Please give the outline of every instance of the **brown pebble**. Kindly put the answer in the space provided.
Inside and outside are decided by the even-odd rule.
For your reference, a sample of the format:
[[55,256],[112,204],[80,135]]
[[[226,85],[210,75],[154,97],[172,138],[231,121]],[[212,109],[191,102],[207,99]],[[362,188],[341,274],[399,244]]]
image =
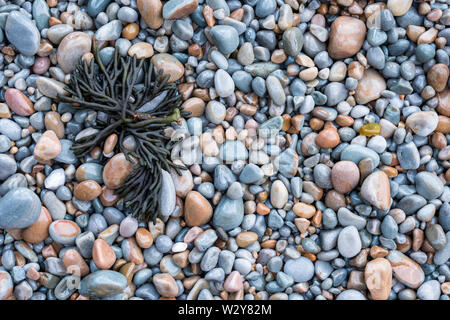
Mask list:
[[237,235],[236,238],[236,243],[237,243],[239,247],[243,247],[243,248],[247,247],[252,244],[256,241],[258,240],[258,236],[255,232],[245,231],[247,232],[242,232]]
[[83,277],[89,273],[89,268],[87,264],[83,258],[77,250],[73,249],[68,249],[64,254],[62,258],[62,261],[65,267],[67,272],[74,275]]
[[140,248],[141,248],[145,249],[150,247],[153,243],[153,238],[151,234],[148,229],[142,228],[138,228],[135,235],[136,241]]
[[354,162],[350,161],[339,161],[332,167],[331,176],[332,183],[335,190],[343,194],[349,192],[355,188],[358,184],[360,177],[360,173],[358,168]]
[[151,62],[157,71],[163,70],[163,76],[169,75],[168,82],[174,82],[178,80],[183,76],[185,71],[184,67],[177,58],[172,55],[165,53],[160,53],[155,55],[151,58]]
[[383,258],[388,255],[389,251],[387,249],[374,245],[374,246],[370,248],[370,256],[375,259],[378,258]]
[[446,134],[450,133],[450,118],[446,116],[439,115],[438,118],[438,124],[435,130],[438,133]]
[[370,69],[365,70],[362,79],[358,83],[357,88],[355,91],[355,96],[357,104],[366,104],[371,101],[378,99],[381,95],[381,92],[386,89],[386,84],[385,80],[378,72],[373,69],[369,68]]
[[45,162],[53,159],[57,157],[61,153],[62,147],[60,142],[54,131],[50,130],[46,130],[40,137],[35,146],[34,151],[34,156],[37,160],[41,162]]
[[199,117],[203,115],[205,108],[205,101],[197,97],[193,97],[188,99],[182,104],[181,108],[186,112],[190,112],[190,116],[189,114],[188,117]]
[[129,161],[128,161],[123,153],[120,153],[113,156],[106,164],[103,171],[103,176],[104,184],[110,189],[116,189],[120,187],[124,184],[126,179],[133,169],[133,164]]
[[128,286],[131,282],[134,274],[134,270],[136,265],[132,262],[127,262],[129,263],[124,264],[119,270],[120,273],[124,275],[127,280],[127,281]]
[[340,193],[335,190],[331,190],[327,192],[324,201],[326,205],[326,206],[336,211],[341,207],[345,207],[346,203],[344,195]]
[[213,212],[212,206],[207,199],[202,196],[199,192],[195,191],[190,191],[187,195],[185,201],[185,205],[184,210],[185,220],[188,226],[200,226],[206,223],[211,219]]
[[366,288],[364,277],[364,271],[352,270],[349,276],[347,285],[347,289],[363,290],[367,289]]
[[139,25],[135,23],[131,23],[122,29],[122,37],[129,40],[132,40],[136,38],[139,32]]
[[119,195],[115,194],[114,190],[110,189],[106,187],[102,187],[102,192],[99,198],[101,202],[104,206],[113,206],[119,199]]
[[203,16],[206,22],[209,27],[213,27],[215,24],[215,19],[213,15],[213,11],[214,11],[209,5],[205,5],[202,12],[203,14]]
[[296,215],[302,218],[304,218],[308,219],[313,217],[316,211],[315,207],[306,203],[298,202],[293,206],[293,210]]
[[80,183],[74,188],[74,195],[78,200],[85,201],[91,201],[98,197],[101,193],[102,192],[101,187],[96,181],[92,180],[85,180]]
[[38,243],[43,241],[47,238],[49,234],[48,229],[49,226],[52,222],[52,218],[50,214],[46,208],[42,205],[40,215],[36,221],[30,226],[24,229],[23,230],[21,235],[24,240],[30,243]]
[[128,55],[131,57],[136,56],[137,59],[148,58],[152,56],[153,56],[154,52],[153,47],[151,44],[144,42],[138,42],[131,46],[128,51]]
[[326,128],[321,131],[316,138],[316,144],[321,148],[333,148],[337,146],[340,142],[340,138],[338,133],[336,129],[334,128]]
[[102,239],[96,239],[93,244],[92,255],[93,260],[96,266],[100,269],[106,270],[111,268],[114,264],[116,260],[116,256],[114,251],[107,242]]
[[161,0],[138,0],[136,2],[139,12],[147,25],[152,29],[158,29],[162,26],[163,22],[162,12],[163,6]]
[[118,141],[118,135],[114,133],[114,134],[109,135],[105,141],[103,149],[104,153],[107,155],[113,152],[116,145]]
[[448,88],[443,91],[437,94],[438,101],[438,105],[436,109],[437,110],[439,114],[447,116],[447,117],[450,116],[450,89]]
[[175,280],[170,274],[165,273],[161,273],[154,276],[153,275],[152,281],[156,288],[159,294],[163,296],[163,297],[174,298],[177,296],[178,292],[178,288],[177,284]]
[[65,130],[63,122],[61,121],[61,117],[59,113],[54,111],[49,111],[51,112],[47,112],[44,119],[45,127],[47,130],[51,130],[55,132],[56,136],[60,139],[63,138]]
[[360,20],[352,17],[344,16],[340,16],[331,23],[328,48],[328,52],[332,58],[341,59],[351,57],[359,51],[364,41],[366,33],[366,25]]
[[129,238],[124,240],[125,244],[129,249],[129,261],[133,262],[137,265],[143,264],[144,260],[143,255],[141,250],[137,244],[134,238]]
[[413,237],[412,244],[412,250],[416,252],[417,251],[422,247],[424,240],[424,234],[423,230],[419,229],[420,228],[415,228],[412,233]]
[[440,92],[445,91],[443,90],[447,88],[447,82],[449,78],[449,69],[445,64],[439,63],[434,65],[428,70],[427,75],[427,82],[438,92]]
[[414,261],[410,258],[404,254],[394,250],[387,257],[392,267],[393,273],[396,279],[411,288],[417,288],[421,285],[425,278],[424,273],[421,267]]
[[198,0],[183,0],[177,7],[177,9],[172,11],[172,14],[167,17],[168,20],[173,20],[180,19],[189,15],[195,11],[197,9],[198,5]]
[[390,294],[392,283],[392,268],[388,260],[383,258],[377,258],[367,263],[364,274],[365,278],[366,285],[369,290],[371,295],[374,300],[387,300]]

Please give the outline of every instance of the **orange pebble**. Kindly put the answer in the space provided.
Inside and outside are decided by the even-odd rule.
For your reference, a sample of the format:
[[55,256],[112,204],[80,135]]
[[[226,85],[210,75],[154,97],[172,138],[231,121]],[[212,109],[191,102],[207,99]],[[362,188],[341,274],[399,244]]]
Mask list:
[[389,178],[392,178],[397,176],[398,174],[398,170],[393,167],[387,166],[383,166],[382,165],[381,170],[387,174]]
[[196,57],[200,57],[202,54],[202,48],[197,44],[193,44],[188,47],[188,53],[192,56]]
[[50,27],[58,24],[62,24],[62,21],[54,17],[50,17],[49,22]]
[[324,121],[320,119],[316,118],[312,118],[309,123],[310,126],[313,131],[317,131],[322,129],[324,125]]
[[206,5],[203,9],[203,15],[207,24],[209,27],[213,27],[215,24],[215,19],[213,15],[213,10],[210,6]]
[[315,254],[308,252],[307,251],[304,255],[304,257],[305,257],[312,261],[313,262],[315,262],[317,258]]
[[124,27],[122,31],[122,35],[125,39],[132,40],[136,38],[139,32],[139,25],[135,23],[131,23]]
[[257,214],[264,215],[266,215],[270,213],[270,208],[268,206],[261,202],[259,202],[258,204],[257,202],[256,210]]
[[327,128],[323,130],[317,135],[315,142],[321,148],[333,148],[337,146],[340,142],[340,138],[338,133],[336,129],[332,128]]
[[296,215],[302,218],[304,218],[308,219],[314,216],[316,210],[314,206],[302,202],[298,202],[293,206],[293,210]]
[[235,10],[230,14],[230,18],[240,21],[242,20],[244,13],[244,9],[240,8],[239,8]]
[[56,0],[48,0],[46,1],[48,6],[52,8],[52,7],[56,7],[58,3],[58,1]]

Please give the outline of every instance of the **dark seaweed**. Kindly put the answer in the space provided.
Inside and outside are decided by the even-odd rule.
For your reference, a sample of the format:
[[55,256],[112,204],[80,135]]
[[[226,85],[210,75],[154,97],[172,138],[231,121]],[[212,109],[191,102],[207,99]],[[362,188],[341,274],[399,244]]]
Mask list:
[[[156,219],[158,208],[158,194],[161,188],[161,169],[169,171],[172,167],[180,174],[179,170],[184,168],[173,163],[170,158],[170,153],[174,144],[164,133],[164,129],[174,121],[179,121],[184,112],[180,112],[181,98],[175,83],[168,83],[168,75],[164,77],[161,69],[158,73],[148,59],[138,59],[134,56],[120,57],[117,47],[111,62],[107,65],[102,64],[98,51],[94,51],[94,57],[89,63],[85,60],[81,60],[71,75],[69,83],[66,88],[68,96],[58,96],[61,101],[71,103],[74,108],[102,112],[107,115],[108,120],[104,123],[98,120],[95,127],[99,132],[74,143],[72,149],[76,156],[80,159],[87,155],[97,146],[101,146],[105,139],[115,132],[119,137],[115,151],[124,153],[126,159],[134,164],[134,169],[127,178],[125,184],[115,191],[123,200],[130,213],[147,221]],[[166,94],[165,98],[150,112],[138,112],[139,108],[161,94]],[[136,139],[136,150],[132,151],[125,148],[123,144],[124,138],[131,135]]]

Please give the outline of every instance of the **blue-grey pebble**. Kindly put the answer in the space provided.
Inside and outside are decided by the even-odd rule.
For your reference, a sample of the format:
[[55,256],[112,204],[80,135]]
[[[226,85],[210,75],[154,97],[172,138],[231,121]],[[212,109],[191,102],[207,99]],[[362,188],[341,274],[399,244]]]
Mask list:
[[18,229],[25,228],[33,224],[39,217],[41,209],[41,202],[38,196],[32,191],[26,188],[21,187],[10,190],[5,196],[0,199],[0,227],[6,229]]
[[79,290],[80,294],[87,296],[100,297],[100,298],[115,294],[120,293],[126,288],[127,282],[125,276],[118,272],[110,270],[99,270],[84,277],[80,284],[80,288]]
[[296,259],[288,259],[285,264],[283,269],[285,273],[289,275],[293,278],[295,282],[306,282],[310,280],[314,275],[314,266],[312,262],[308,259],[304,257],[300,257]]
[[13,44],[22,54],[29,56],[33,56],[38,50],[40,42],[41,37],[38,29],[34,23],[24,14],[18,11],[11,11],[8,15],[4,29],[9,42]]
[[439,197],[444,191],[444,186],[442,182],[436,174],[426,171],[422,171],[415,176],[415,184],[417,193],[429,200],[435,199]]
[[238,47],[239,43],[239,36],[237,31],[233,27],[225,25],[217,25],[210,29],[210,35],[213,42],[217,47],[223,54],[229,54],[233,52]]

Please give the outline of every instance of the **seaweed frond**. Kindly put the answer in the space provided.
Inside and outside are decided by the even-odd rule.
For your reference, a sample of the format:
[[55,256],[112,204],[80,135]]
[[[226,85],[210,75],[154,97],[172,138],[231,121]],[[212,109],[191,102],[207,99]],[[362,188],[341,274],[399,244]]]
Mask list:
[[[97,49],[91,61],[81,60],[71,75],[70,80],[66,88],[69,95],[58,97],[61,101],[71,103],[75,109],[88,109],[104,113],[107,117],[107,122],[97,121],[95,128],[99,129],[97,133],[86,137],[79,141],[75,141],[72,147],[74,154],[81,159],[88,154],[97,146],[101,146],[107,137],[114,133],[119,137],[115,149],[116,153],[121,152],[125,155],[126,159],[134,164],[134,168],[127,178],[125,184],[115,191],[123,200],[130,213],[147,221],[157,217],[158,207],[158,194],[161,188],[161,169],[169,171],[172,167],[180,174],[179,170],[184,168],[173,163],[170,158],[170,153],[174,143],[164,134],[164,130],[171,122],[178,121],[184,113],[180,111],[181,97],[177,90],[176,83],[168,83],[169,75],[163,76],[162,69],[158,73],[148,58],[138,59],[134,56],[121,57],[116,47],[112,60],[107,65],[103,63]],[[129,136],[135,137],[136,147],[133,151],[124,147],[124,139]]]

